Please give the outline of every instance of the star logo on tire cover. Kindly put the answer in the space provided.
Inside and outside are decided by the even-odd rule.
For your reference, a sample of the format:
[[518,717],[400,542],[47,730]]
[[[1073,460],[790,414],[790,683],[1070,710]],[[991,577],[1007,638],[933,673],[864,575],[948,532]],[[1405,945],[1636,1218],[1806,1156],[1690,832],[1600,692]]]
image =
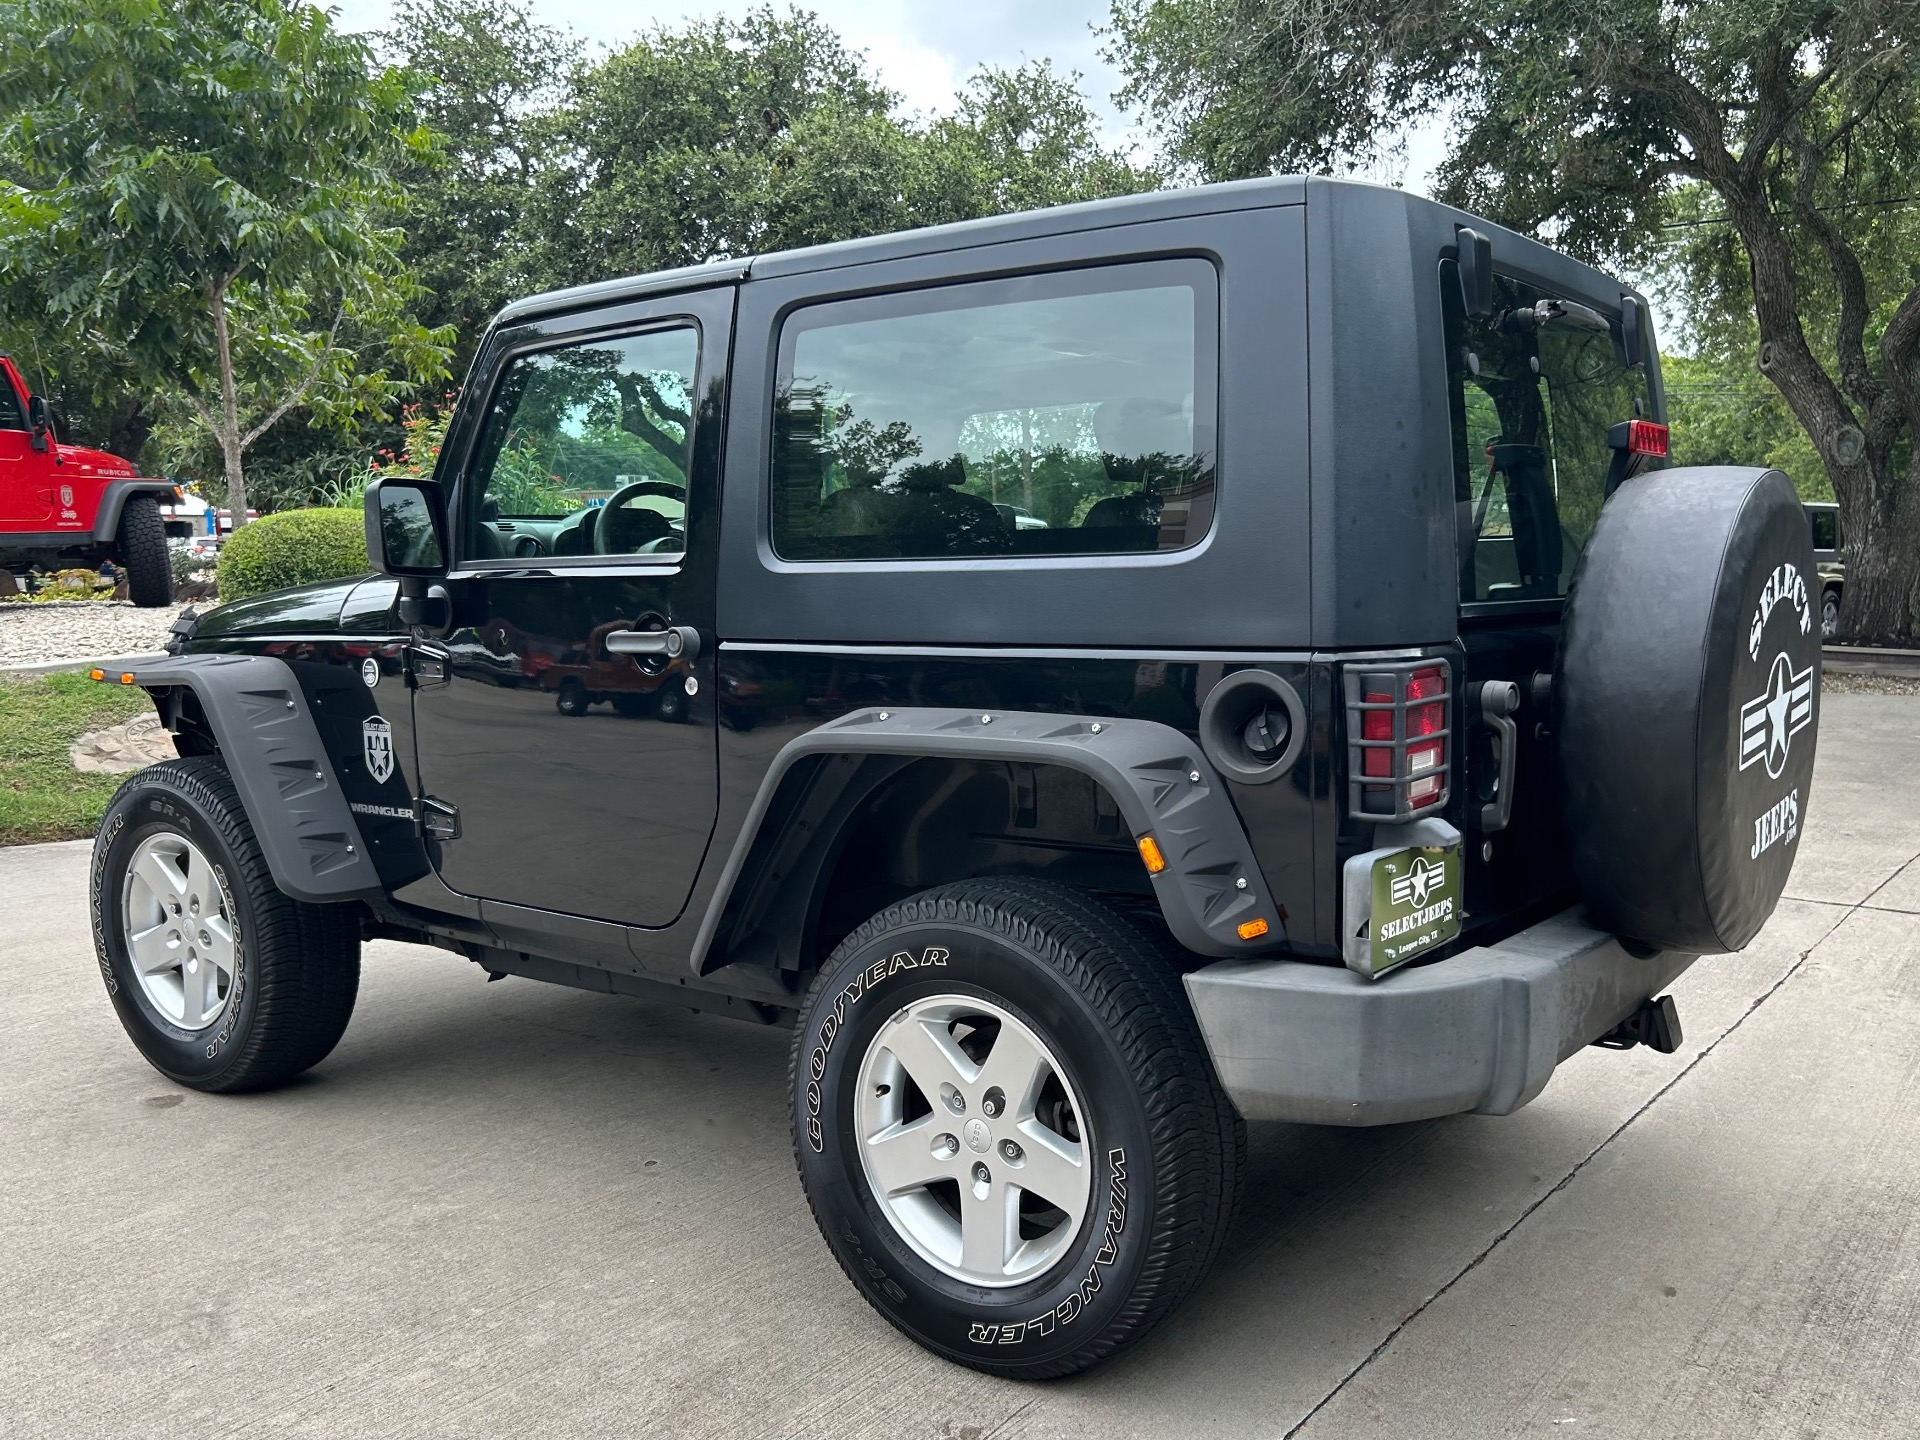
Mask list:
[[1763,761],[1769,776],[1778,779],[1785,767],[1793,736],[1810,724],[1812,715],[1813,666],[1795,673],[1787,653],[1781,652],[1771,666],[1766,690],[1741,708],[1740,771]]

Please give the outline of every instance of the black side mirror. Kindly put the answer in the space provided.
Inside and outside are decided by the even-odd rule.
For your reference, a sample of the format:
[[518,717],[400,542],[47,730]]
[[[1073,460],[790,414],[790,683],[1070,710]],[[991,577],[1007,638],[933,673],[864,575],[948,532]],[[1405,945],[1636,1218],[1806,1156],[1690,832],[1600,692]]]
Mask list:
[[1458,253],[1458,269],[1463,307],[1468,316],[1489,316],[1494,310],[1493,272],[1490,239],[1467,227],[1459,227],[1457,231]]
[[33,448],[44,452],[49,445],[53,429],[50,409],[44,397],[36,394],[30,396],[28,402],[28,416],[32,437]]
[[398,577],[439,577],[447,573],[447,512],[441,487],[432,480],[387,478],[371,483],[365,494],[364,505],[368,559],[375,571]]

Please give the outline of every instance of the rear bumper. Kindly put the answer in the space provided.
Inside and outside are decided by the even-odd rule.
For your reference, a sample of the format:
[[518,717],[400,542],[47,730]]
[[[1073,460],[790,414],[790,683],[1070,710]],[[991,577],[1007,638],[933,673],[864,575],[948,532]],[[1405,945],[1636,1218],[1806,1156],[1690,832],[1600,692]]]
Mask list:
[[1360,1126],[1403,1122],[1463,1112],[1509,1114],[1540,1094],[1558,1063],[1617,1026],[1694,962],[1692,955],[1663,952],[1645,960],[1628,954],[1613,936],[1591,928],[1575,907],[1492,946],[1472,948],[1443,961],[1369,981],[1342,967],[1296,961],[1222,961],[1187,975],[1186,985],[1219,1077],[1245,1118]]

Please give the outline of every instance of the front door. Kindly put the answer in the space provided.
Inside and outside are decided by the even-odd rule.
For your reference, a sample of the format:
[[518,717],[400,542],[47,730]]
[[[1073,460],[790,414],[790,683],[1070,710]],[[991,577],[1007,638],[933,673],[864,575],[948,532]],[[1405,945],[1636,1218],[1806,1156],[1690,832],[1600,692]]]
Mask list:
[[[643,926],[671,925],[684,907],[713,827],[717,801],[712,659],[720,415],[733,293],[726,289],[510,331],[475,371],[485,401],[451,493],[458,562],[448,581],[455,625],[443,641],[417,646],[415,712],[418,765],[436,828],[459,831],[432,844],[441,877],[452,890],[477,898]],[[697,655],[637,654],[623,635],[676,627],[698,633]]]
[[0,370],[0,526],[25,529],[37,526],[51,528],[50,488],[46,479],[47,457],[33,450],[25,407],[4,370]]

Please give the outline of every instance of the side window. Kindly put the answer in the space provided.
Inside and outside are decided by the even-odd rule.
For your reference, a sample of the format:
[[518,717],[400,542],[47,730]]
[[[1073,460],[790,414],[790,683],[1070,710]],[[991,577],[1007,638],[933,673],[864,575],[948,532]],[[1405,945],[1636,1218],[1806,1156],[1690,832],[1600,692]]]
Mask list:
[[474,559],[578,555],[677,555],[685,549],[685,515],[699,334],[692,326],[679,325],[642,334],[526,353],[509,362],[490,403],[470,479],[467,555]]
[[1457,264],[1448,259],[1439,268],[1444,306],[1463,603],[1564,597],[1577,560],[1601,508],[1612,455],[1606,434],[1614,423],[1648,415],[1645,370],[1625,365],[1615,323],[1592,307],[1504,275],[1495,275],[1495,310],[1488,316],[1466,317],[1460,300]]
[[1182,259],[966,284],[823,304],[796,311],[780,333],[772,470],[771,523],[774,551],[789,560],[926,559],[1144,552],[1182,549],[1205,537],[1214,516],[1218,283],[1210,263]]
[[29,428],[21,402],[11,383],[4,375],[0,375],[0,430],[14,430],[23,431]]
[[1839,549],[1838,517],[1836,512],[1828,510],[1808,510],[1811,528],[1813,549],[1824,551],[1835,551]]

